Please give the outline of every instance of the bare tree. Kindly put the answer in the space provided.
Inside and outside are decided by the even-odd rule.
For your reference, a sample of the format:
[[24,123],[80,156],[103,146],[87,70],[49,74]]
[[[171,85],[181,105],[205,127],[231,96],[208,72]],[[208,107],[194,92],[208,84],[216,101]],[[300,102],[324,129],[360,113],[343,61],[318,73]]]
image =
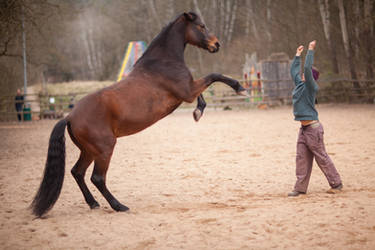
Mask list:
[[156,10],[155,4],[154,0],[148,0],[149,5],[148,6],[152,15],[152,16],[154,20],[157,23],[157,27],[159,31],[161,28],[162,27],[160,18]]
[[[354,32],[355,38],[353,43],[354,49],[354,54],[355,54],[357,58],[356,58],[357,60],[360,54],[360,34],[361,32],[360,25],[355,25],[354,28]],[[360,23],[362,18],[360,17],[362,16],[361,11],[361,5],[360,1],[356,1],[352,4],[354,4],[353,9],[354,16],[354,20],[353,21],[358,24]]]
[[269,44],[272,40],[271,28],[272,26],[271,21],[272,16],[271,9],[271,0],[267,0],[266,5],[266,33]]
[[[350,71],[351,77],[351,78],[356,80],[357,76],[353,58],[353,54],[349,38],[347,25],[346,18],[346,14],[344,6],[343,0],[337,0],[339,11],[340,22],[342,35],[343,42],[346,56]],[[358,82],[354,82],[353,84],[355,88],[359,89],[360,87]]]
[[251,17],[250,12],[250,3],[249,1],[245,1],[246,16],[245,25],[245,34],[246,38],[248,38],[250,33],[250,21]]
[[204,16],[202,14],[198,4],[197,0],[193,0],[194,8],[196,12],[200,17],[203,23],[205,23],[204,18]]
[[331,54],[331,63],[333,70],[334,73],[338,75],[339,71],[336,53],[336,46],[333,44],[331,36],[331,28],[330,11],[329,0],[319,0],[319,7],[322,20],[325,37]]
[[258,41],[260,40],[259,33],[256,22],[256,15],[255,6],[253,2],[249,1],[250,6],[249,7],[247,10],[251,17],[250,16],[251,21],[251,25],[253,33],[254,34],[252,34],[256,41]]
[[217,0],[211,0],[210,8],[214,11],[215,11],[215,14],[213,15],[211,15],[211,21],[210,25],[212,30],[215,31],[216,31],[217,27],[217,22],[218,18],[216,14],[216,13],[218,10],[218,5]]
[[[242,75],[241,67],[245,53],[256,52],[260,60],[267,58],[273,52],[285,52],[292,56],[297,44],[312,38],[326,41],[319,44],[323,52],[316,60],[317,65],[329,62],[333,73],[338,74],[340,65],[349,65],[347,70],[341,70],[341,74],[347,74],[354,78],[362,76],[374,78],[374,60],[375,52],[373,48],[374,34],[374,0],[359,0],[355,1],[341,0],[291,0],[287,1],[265,0],[207,0],[203,1],[193,0],[178,1],[170,0],[109,0],[89,1],[85,0],[73,1],[45,0],[7,0],[0,3],[0,67],[1,87],[12,89],[11,84],[22,82],[22,66],[21,7],[25,6],[25,25],[27,33],[27,56],[29,64],[28,71],[30,82],[37,82],[43,72],[48,72],[52,81],[59,81],[75,79],[114,79],[120,66],[124,51],[129,41],[143,40],[149,43],[160,31],[162,27],[178,14],[192,9],[198,13],[223,44],[220,53],[214,56],[201,50],[188,50],[185,58],[192,68],[196,68],[193,74],[200,74],[213,70],[219,70],[231,75]],[[336,53],[341,47],[345,49],[342,56]]]
[[366,40],[365,39],[366,55],[366,77],[370,79],[374,79],[373,64],[373,60],[374,52],[373,54],[374,48],[373,50],[374,40],[374,25],[372,13],[373,11],[373,1],[369,0],[365,0],[364,3],[364,20],[365,22],[364,29]]
[[235,19],[236,21],[237,9],[237,0],[233,0],[232,7],[230,13],[231,11],[230,19],[230,23],[229,21],[228,27],[227,42],[230,42],[232,39],[234,29]]
[[237,4],[238,6],[237,0],[218,0],[220,4],[219,5],[218,3],[220,16],[219,17],[220,20],[219,25],[219,36],[221,37],[225,44],[227,44],[231,42],[234,30],[234,26],[236,18],[237,12]]
[[17,88],[21,87],[23,74],[22,73],[22,18],[24,21],[24,25],[27,36],[25,38],[27,46],[26,51],[28,67],[27,68],[27,74],[29,82],[34,82],[41,76],[36,70],[45,63],[46,55],[40,54],[38,47],[46,46],[48,39],[43,32],[45,26],[47,26],[51,16],[55,15],[59,7],[46,0],[24,1],[14,0],[0,1],[0,86],[3,95],[13,91]]
[[[205,23],[204,20],[204,18],[199,7],[197,0],[193,0],[194,8],[196,12],[201,18],[202,22]],[[200,74],[203,70],[203,60],[202,55],[200,50],[197,50],[199,66],[200,70]]]
[[16,56],[11,53],[9,48],[14,40],[21,31],[21,12],[22,6],[19,2],[15,1],[4,1],[1,7],[0,18],[0,56]]
[[168,19],[172,19],[175,13],[174,2],[174,0],[168,0],[167,5],[167,17]]

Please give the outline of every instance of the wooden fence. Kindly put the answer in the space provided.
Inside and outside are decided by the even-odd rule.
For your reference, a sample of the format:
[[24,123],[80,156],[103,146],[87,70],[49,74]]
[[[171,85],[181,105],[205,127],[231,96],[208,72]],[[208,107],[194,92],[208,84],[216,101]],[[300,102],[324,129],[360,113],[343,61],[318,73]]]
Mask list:
[[[17,119],[17,114],[20,114],[22,120],[28,120],[53,119],[57,119],[62,117],[71,110],[75,102],[87,94],[86,92],[82,92],[78,93],[74,93],[66,95],[33,94],[29,94],[24,97],[24,101],[16,101],[14,96],[0,96],[0,121],[11,121]],[[16,102],[20,102],[24,104],[23,107],[23,111],[18,113],[15,108]]]
[[[247,89],[250,96],[248,97],[236,95],[230,88],[217,84],[204,92],[204,96],[207,103],[207,107],[229,109],[235,107],[260,107],[280,105],[290,105],[292,92],[294,85],[290,85],[291,80],[268,80],[260,79],[260,86],[254,87],[250,85]],[[333,79],[335,80],[325,80],[319,81],[320,90],[317,97],[318,103],[375,103],[375,80]],[[26,95],[24,103],[25,103],[23,111],[21,115],[22,120],[57,119],[62,117],[71,110],[72,106],[81,98],[88,93],[82,92],[80,93],[74,93],[67,95],[47,95],[38,94]],[[11,121],[17,120],[17,113],[15,109],[15,96],[0,96],[0,121]],[[195,103],[191,104],[183,104],[182,107],[193,107]],[[246,84],[243,80],[241,83]]]
[[[230,88],[220,92],[212,91],[209,95],[205,91],[205,98],[209,107],[245,106],[250,107],[266,105],[268,106],[289,105],[292,103],[292,93],[294,86],[294,84],[290,87],[291,80],[261,80],[262,86],[260,90],[253,91],[251,87],[247,88],[251,97],[237,96]],[[362,80],[340,79],[336,79],[332,80],[324,80],[317,82],[320,87],[317,97],[318,103],[375,103],[375,80]],[[270,86],[266,86],[269,81]],[[353,83],[357,83],[357,88]],[[276,81],[280,84],[275,84]],[[288,82],[288,84],[282,84]]]
[[325,86],[319,90],[318,95],[318,101],[324,103],[375,103],[375,80],[362,80],[340,79],[329,80],[319,82],[319,85]]

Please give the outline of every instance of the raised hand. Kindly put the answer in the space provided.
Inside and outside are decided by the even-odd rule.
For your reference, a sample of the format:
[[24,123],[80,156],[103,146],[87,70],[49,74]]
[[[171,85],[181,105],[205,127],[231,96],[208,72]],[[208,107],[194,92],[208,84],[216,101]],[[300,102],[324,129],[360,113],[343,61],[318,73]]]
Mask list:
[[314,50],[316,45],[316,40],[314,40],[310,42],[309,45],[309,50]]
[[305,46],[301,45],[297,48],[296,52],[296,56],[300,56],[304,49],[304,47]]

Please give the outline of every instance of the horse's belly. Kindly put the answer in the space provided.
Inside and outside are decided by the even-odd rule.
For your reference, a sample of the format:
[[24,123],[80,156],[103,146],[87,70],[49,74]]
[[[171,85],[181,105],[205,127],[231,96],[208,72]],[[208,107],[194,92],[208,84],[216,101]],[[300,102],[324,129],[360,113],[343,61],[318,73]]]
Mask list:
[[116,136],[119,137],[134,134],[143,130],[152,125],[161,119],[173,112],[182,102],[180,101],[174,101],[170,100],[159,103],[157,102],[152,105],[152,107],[139,103],[139,105],[131,105],[132,107],[130,111],[127,107],[126,110],[128,111],[124,113],[114,131]]

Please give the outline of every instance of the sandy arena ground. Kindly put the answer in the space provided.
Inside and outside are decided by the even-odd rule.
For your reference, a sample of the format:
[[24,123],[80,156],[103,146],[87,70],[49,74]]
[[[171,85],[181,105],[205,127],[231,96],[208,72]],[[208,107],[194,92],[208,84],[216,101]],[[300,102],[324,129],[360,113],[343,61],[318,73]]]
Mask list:
[[26,123],[0,123],[0,249],[7,249],[340,249],[375,249],[375,105],[319,105],[318,110],[325,129],[325,141],[327,150],[343,179],[345,189],[342,193],[333,195],[325,193],[329,187],[324,176],[315,163],[307,195],[289,199],[286,194],[292,190],[295,180],[295,145],[299,124],[293,121],[291,106],[267,110],[207,111],[198,124],[193,121],[191,111],[178,111],[142,132],[132,136],[118,139],[107,177],[108,187],[118,199],[131,208],[130,212],[118,213],[113,211],[103,197],[90,182],[91,166],[86,177],[89,188],[101,205],[100,209],[90,210],[70,173],[71,168],[77,159],[79,151],[72,143],[67,132],[67,163],[65,181],[59,200],[45,219],[35,219],[27,209],[39,185],[43,171],[50,132],[56,121],[45,121]]

